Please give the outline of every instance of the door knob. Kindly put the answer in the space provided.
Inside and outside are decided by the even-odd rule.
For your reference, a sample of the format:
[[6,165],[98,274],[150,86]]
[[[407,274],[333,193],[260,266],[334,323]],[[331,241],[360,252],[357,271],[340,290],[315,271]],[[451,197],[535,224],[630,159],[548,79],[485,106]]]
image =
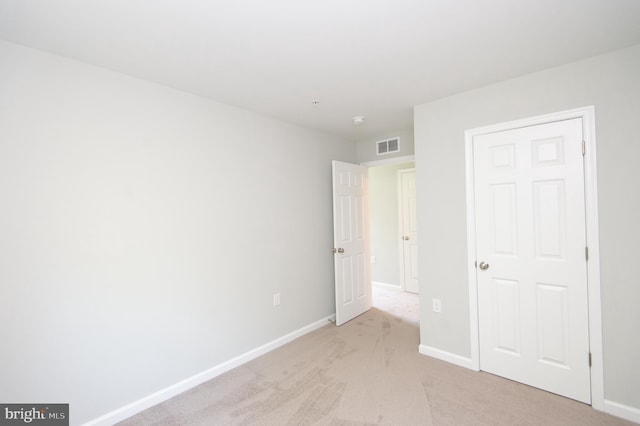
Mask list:
[[403,236],[402,239],[406,241],[407,240],[409,240],[409,236]]
[[489,264],[483,261],[479,264],[479,268],[482,270],[485,270],[489,268]]
[[344,253],[344,249],[342,248],[333,248],[333,252],[334,254],[337,253]]

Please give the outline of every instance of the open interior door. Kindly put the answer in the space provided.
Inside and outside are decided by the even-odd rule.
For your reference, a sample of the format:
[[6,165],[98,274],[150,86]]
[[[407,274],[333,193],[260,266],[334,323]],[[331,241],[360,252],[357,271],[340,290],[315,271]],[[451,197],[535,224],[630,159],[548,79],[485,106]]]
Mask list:
[[333,199],[335,286],[336,308],[336,325],[341,325],[370,309],[372,304],[370,266],[369,218],[368,207],[368,168],[358,165],[333,161]]

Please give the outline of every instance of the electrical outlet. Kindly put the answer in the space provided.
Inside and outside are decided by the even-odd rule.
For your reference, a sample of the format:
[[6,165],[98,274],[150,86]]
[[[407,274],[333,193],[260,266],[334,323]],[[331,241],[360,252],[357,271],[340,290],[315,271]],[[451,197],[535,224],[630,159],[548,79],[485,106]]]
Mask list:
[[434,312],[438,313],[442,312],[442,303],[440,299],[434,299],[436,298],[432,299],[433,309]]
[[280,293],[277,293],[273,294],[273,306],[279,306],[280,304]]

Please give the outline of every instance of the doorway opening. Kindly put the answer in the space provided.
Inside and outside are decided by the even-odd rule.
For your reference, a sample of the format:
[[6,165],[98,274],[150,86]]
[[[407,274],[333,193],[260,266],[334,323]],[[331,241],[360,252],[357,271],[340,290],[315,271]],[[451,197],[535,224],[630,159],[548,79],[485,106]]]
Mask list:
[[387,306],[398,300],[416,299],[419,292],[417,266],[417,235],[415,225],[415,163],[413,157],[401,157],[364,165],[369,167],[369,200],[370,222],[371,271],[373,304]]
[[[415,202],[415,185],[414,156],[407,156],[358,165],[336,161],[332,161],[334,233],[334,252],[336,312],[336,325],[340,326],[366,311],[372,307],[373,282],[388,289],[396,289],[398,294],[411,294],[417,300],[418,285],[417,262],[417,242]],[[384,263],[392,277],[391,282],[383,282],[372,280],[371,243],[371,233],[370,218],[372,210],[381,210],[369,203],[371,191],[378,195],[377,184],[371,190],[370,181],[371,167],[391,166],[402,165],[393,167],[391,190],[386,193],[383,199],[382,209],[390,205],[395,213],[387,220],[376,219],[373,225],[392,230],[391,239],[382,248],[390,247],[392,255],[385,255]],[[379,257],[376,251],[373,264],[377,266]]]

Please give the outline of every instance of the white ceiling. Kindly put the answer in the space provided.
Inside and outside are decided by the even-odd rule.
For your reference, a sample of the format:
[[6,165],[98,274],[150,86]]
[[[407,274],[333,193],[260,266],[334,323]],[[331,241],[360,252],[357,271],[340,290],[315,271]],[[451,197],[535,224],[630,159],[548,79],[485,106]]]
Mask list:
[[[12,41],[166,85],[305,126],[357,140],[412,126],[412,106],[445,96],[509,78],[640,43],[640,0],[629,0],[213,0],[0,0],[0,38]],[[366,115],[366,124],[356,127],[350,122],[353,116]],[[312,107],[313,99],[321,101],[317,108]]]

